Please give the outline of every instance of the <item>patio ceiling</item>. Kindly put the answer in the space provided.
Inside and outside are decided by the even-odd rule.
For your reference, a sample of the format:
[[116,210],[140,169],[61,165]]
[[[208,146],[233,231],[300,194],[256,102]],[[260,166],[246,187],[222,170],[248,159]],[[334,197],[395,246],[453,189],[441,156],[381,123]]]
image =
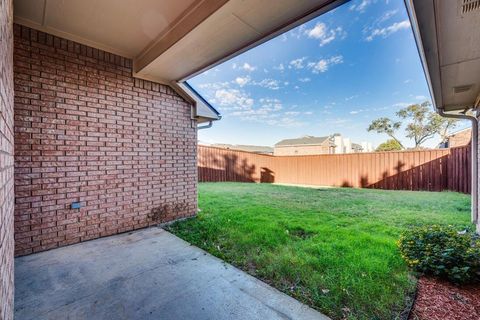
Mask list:
[[412,22],[417,42],[429,83],[431,93],[436,107],[445,111],[462,110],[467,108],[478,107],[480,87],[480,0],[405,0]]
[[126,57],[133,59],[135,77],[167,84],[184,80],[249,48],[275,36],[346,1],[346,0],[166,0],[80,0],[76,1],[50,0],[14,0],[15,22],[36,29]]
[[14,0],[14,21],[19,24],[128,58],[133,59],[133,76],[172,86],[177,92],[194,105],[193,115],[200,123],[221,119],[220,114],[190,87],[181,83],[189,78],[209,68],[245,51],[349,0],[155,0],[35,0]]

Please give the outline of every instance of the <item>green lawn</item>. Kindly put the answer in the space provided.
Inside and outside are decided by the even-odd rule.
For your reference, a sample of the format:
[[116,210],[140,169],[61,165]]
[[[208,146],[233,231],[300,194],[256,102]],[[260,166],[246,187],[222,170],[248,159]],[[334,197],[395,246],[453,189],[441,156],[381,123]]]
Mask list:
[[405,307],[414,289],[416,280],[408,271],[398,252],[396,241],[402,231],[414,225],[429,224],[449,224],[461,226],[469,225],[470,213],[470,200],[468,195],[449,192],[438,193],[338,188],[315,189],[264,184],[232,183],[200,183],[199,188],[199,206],[202,210],[196,218],[175,223],[169,227],[170,231],[189,242],[233,264],[335,319],[397,319]]

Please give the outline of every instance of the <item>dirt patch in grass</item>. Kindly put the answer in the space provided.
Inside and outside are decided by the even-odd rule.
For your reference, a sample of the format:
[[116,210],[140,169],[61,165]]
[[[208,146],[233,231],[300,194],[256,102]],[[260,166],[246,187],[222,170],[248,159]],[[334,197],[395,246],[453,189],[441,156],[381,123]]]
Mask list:
[[290,230],[289,231],[290,236],[301,239],[307,239],[314,236],[317,233],[312,231],[306,230],[304,228],[300,227],[297,227]]
[[457,286],[445,281],[433,278],[424,278],[419,279],[417,297],[409,320],[476,320],[480,319],[480,285],[475,285]]

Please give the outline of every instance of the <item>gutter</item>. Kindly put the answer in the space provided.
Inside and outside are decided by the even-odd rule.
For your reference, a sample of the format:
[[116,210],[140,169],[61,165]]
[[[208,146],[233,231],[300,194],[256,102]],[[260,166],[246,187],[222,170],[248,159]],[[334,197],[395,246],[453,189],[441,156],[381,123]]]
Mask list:
[[213,121],[209,121],[208,124],[200,126],[197,126],[197,130],[205,129],[210,128],[212,127],[213,123]]

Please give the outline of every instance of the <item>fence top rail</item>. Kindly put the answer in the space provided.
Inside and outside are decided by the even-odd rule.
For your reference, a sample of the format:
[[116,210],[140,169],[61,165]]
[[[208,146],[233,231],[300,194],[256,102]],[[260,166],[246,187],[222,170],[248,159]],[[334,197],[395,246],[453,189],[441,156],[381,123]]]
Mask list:
[[345,153],[339,154],[323,154],[301,155],[286,155],[278,156],[266,154],[257,153],[253,152],[240,150],[236,149],[231,149],[213,146],[209,146],[201,145],[197,146],[200,148],[222,150],[220,151],[237,152],[244,153],[259,156],[281,158],[304,157],[332,156],[348,156],[363,155],[367,155],[398,154],[411,153],[434,152],[442,152],[447,153],[451,150],[466,148],[470,147],[469,143],[468,145],[446,148],[422,149],[417,149],[394,151],[366,152]]
[[236,152],[246,153],[254,155],[270,157],[276,157],[273,155],[265,154],[248,151],[241,150],[237,149],[224,148],[215,146],[199,145],[197,146],[200,148],[213,149],[225,151]]
[[471,147],[471,143],[469,143],[465,145],[457,146],[448,148],[446,149],[457,150],[455,149],[469,148]]

